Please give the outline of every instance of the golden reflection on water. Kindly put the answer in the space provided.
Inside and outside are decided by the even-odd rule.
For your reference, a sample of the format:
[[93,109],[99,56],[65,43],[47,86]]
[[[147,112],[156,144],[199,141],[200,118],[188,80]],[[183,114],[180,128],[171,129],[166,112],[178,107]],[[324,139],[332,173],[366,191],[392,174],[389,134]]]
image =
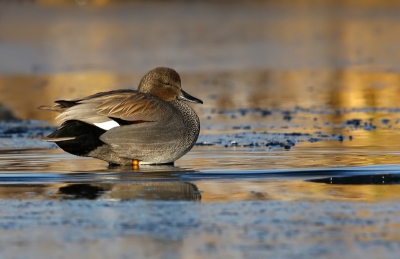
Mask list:
[[195,183],[200,191],[202,191],[202,202],[209,202],[240,201],[257,200],[275,200],[298,201],[338,201],[371,202],[394,201],[400,201],[400,189],[399,185],[333,185],[307,182],[300,180],[279,180],[275,181],[240,181],[230,182],[226,181],[208,182],[197,182]]

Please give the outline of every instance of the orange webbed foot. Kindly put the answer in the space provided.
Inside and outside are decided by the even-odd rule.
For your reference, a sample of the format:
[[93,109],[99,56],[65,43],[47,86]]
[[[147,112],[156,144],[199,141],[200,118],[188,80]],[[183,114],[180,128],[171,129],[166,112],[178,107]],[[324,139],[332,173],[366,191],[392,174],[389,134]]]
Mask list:
[[132,162],[132,169],[135,170],[139,169],[139,160],[133,159]]

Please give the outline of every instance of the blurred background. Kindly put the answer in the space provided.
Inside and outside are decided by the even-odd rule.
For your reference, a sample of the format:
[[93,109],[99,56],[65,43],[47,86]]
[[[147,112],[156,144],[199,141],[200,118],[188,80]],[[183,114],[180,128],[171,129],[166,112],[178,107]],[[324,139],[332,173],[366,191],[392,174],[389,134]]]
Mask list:
[[193,107],[204,117],[209,115],[209,109],[225,110],[245,108],[290,109],[297,107],[324,107],[329,109],[375,107],[397,107],[400,94],[400,1],[392,0],[329,0],[179,1],[56,0],[18,1],[3,1],[0,4],[0,112],[2,118],[39,119],[53,123],[54,114],[37,110],[38,105],[51,104],[54,100],[72,98],[97,92],[120,88],[136,88],[141,77],[149,70],[158,66],[167,66],[175,69],[181,74],[184,90],[204,101],[204,105]]

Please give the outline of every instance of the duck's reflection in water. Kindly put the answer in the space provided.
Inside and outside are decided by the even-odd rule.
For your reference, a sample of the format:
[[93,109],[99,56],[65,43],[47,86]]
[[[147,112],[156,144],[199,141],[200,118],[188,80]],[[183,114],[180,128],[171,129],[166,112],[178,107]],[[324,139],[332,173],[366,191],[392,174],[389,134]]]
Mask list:
[[143,200],[163,200],[196,201],[201,201],[201,195],[197,188],[194,184],[186,182],[136,182],[134,183],[125,183],[111,184],[107,183],[91,184],[70,184],[59,188],[58,192],[55,195],[63,199],[97,199],[101,198],[105,199],[128,200],[142,199]]
[[201,201],[201,195],[195,184],[179,180],[179,175],[192,172],[192,170],[176,167],[172,165],[159,165],[155,166],[140,166],[140,168],[133,169],[128,167],[111,167],[107,170],[78,173],[56,174],[20,174],[16,173],[0,175],[0,182],[5,183],[0,186],[0,198],[7,199],[87,199],[132,200],[138,199],[147,200],[168,200],[197,201]]

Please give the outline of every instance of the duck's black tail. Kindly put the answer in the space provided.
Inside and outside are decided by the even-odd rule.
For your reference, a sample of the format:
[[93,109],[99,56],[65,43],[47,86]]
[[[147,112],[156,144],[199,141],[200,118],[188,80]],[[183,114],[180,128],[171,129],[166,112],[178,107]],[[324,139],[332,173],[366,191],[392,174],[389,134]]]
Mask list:
[[106,144],[98,138],[105,132],[105,130],[89,124],[76,120],[68,120],[63,123],[57,130],[52,133],[46,138],[43,140],[54,142],[61,148],[65,151],[72,154],[80,156],[86,156],[90,152],[100,146]]

